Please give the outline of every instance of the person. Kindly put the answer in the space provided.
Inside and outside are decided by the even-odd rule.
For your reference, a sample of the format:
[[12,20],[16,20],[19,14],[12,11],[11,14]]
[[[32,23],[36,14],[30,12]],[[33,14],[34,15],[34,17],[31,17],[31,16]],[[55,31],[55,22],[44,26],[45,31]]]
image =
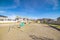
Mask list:
[[24,28],[24,24],[25,25],[23,21],[21,21],[19,25],[21,29],[23,26]]

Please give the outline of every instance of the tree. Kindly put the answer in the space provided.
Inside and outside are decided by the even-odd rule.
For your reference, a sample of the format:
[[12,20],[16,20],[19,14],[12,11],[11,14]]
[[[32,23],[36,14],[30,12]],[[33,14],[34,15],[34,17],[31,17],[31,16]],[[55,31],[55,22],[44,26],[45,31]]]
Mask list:
[[60,22],[60,17],[58,17],[57,20],[58,21]]
[[60,17],[58,17],[57,20],[57,24],[60,24]]
[[20,17],[18,16],[16,16],[16,20],[19,20]]

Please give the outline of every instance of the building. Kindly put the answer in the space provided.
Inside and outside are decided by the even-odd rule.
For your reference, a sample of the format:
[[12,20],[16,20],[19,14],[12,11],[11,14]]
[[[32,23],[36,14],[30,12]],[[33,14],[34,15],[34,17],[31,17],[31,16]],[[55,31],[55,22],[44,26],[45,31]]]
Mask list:
[[5,21],[7,18],[7,16],[0,15],[0,21]]
[[28,19],[26,18],[22,18],[18,16],[14,19],[18,22],[22,22],[23,21],[26,25],[28,23]]
[[4,23],[11,22],[18,22],[18,23],[23,21],[23,22],[27,24],[32,22],[31,19],[19,17],[20,16],[16,16],[16,18],[10,19],[12,18],[8,18],[7,16],[0,15],[0,23]]
[[0,15],[0,23],[12,22],[16,22],[15,19],[11,19],[6,16]]

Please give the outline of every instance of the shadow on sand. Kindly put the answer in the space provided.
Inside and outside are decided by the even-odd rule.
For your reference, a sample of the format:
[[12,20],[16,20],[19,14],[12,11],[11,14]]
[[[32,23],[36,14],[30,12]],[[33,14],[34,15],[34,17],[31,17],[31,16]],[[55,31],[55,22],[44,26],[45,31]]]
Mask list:
[[34,35],[30,35],[28,36],[34,40],[54,40],[54,39],[43,37],[38,37]]

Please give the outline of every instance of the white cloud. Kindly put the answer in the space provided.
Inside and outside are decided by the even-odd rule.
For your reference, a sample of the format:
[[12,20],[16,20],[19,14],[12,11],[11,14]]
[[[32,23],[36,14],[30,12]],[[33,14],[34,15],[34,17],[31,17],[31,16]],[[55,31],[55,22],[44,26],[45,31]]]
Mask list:
[[16,15],[9,15],[8,18],[13,19],[17,18],[16,17]]
[[0,13],[6,13],[6,11],[0,11]]
[[58,0],[46,0],[46,2],[52,5],[53,5],[53,9],[57,9],[59,5],[58,4]]

